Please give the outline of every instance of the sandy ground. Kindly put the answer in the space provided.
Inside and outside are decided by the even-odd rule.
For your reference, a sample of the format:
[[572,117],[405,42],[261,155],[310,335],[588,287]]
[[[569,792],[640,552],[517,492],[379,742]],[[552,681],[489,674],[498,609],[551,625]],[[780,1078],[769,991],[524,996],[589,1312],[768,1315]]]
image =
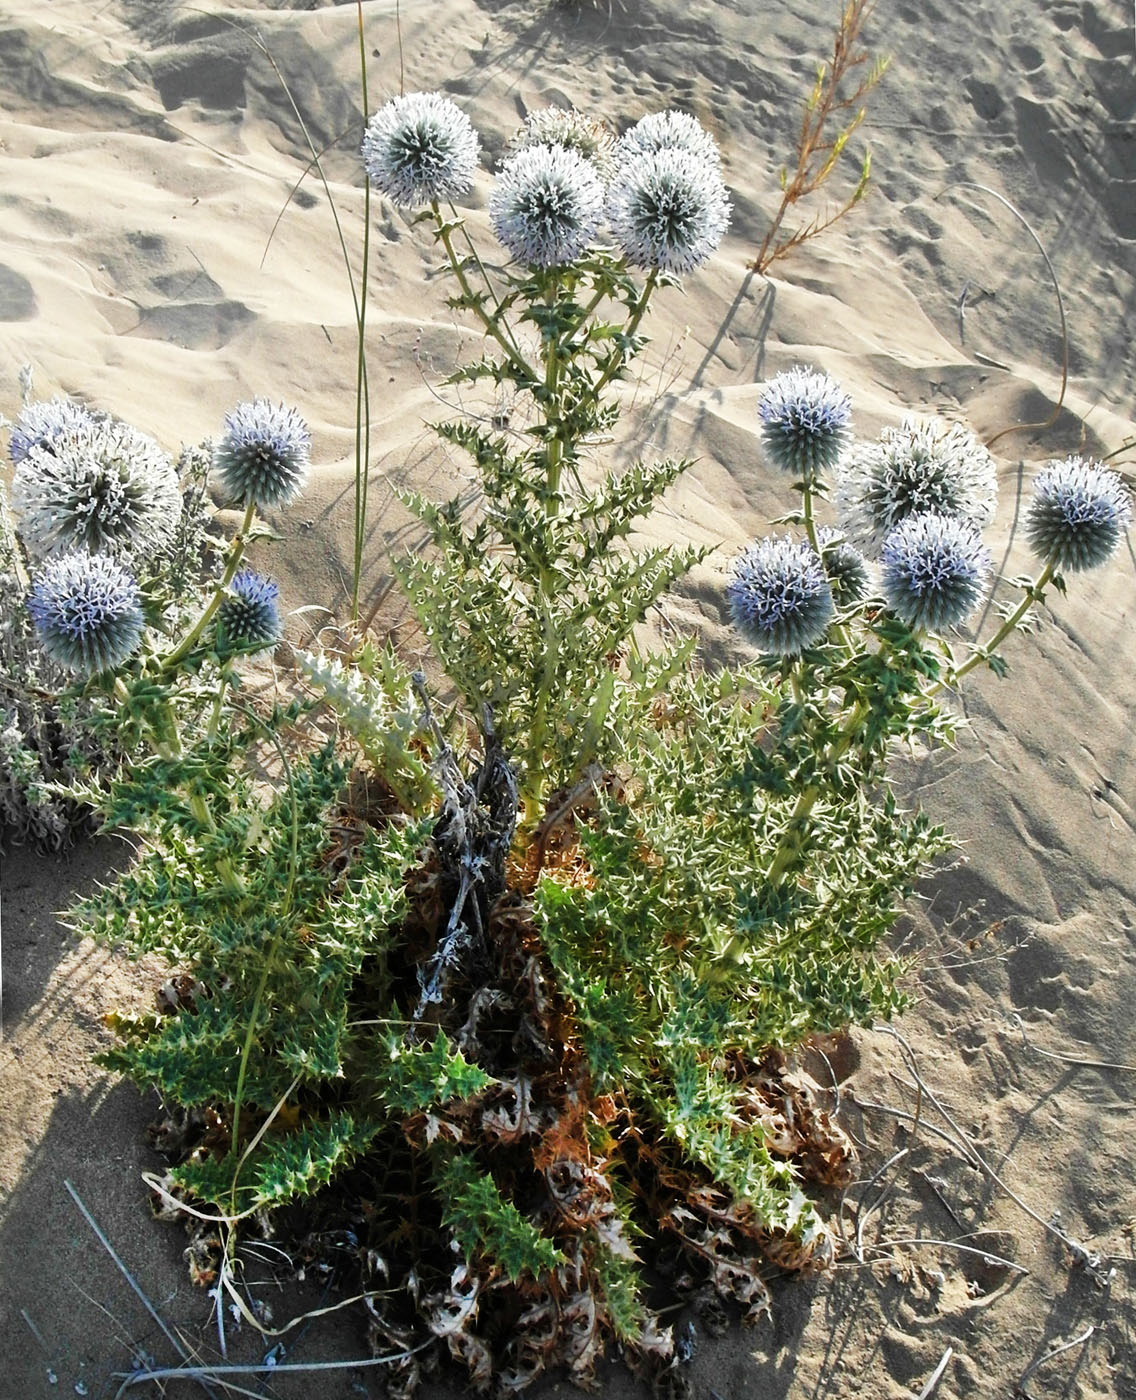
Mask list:
[[[756,450],[756,383],[803,359],[830,371],[851,391],[864,435],[910,411],[942,414],[983,434],[1048,418],[1060,391],[1061,324],[1045,264],[1028,232],[982,184],[1015,204],[1050,253],[1069,326],[1069,387],[1055,427],[999,440],[1003,500],[993,543],[1006,577],[1026,568],[1013,530],[1018,494],[1040,460],[1076,450],[1113,454],[1134,437],[1131,334],[1136,278],[1136,84],[1131,6],[1124,0],[975,0],[967,6],[882,0],[867,38],[895,60],[852,147],[873,146],[873,193],[849,219],[759,280],[744,271],[774,205],[813,67],[829,48],[837,5],[821,0],[762,5],[716,0],[612,0],[604,5],[448,0],[430,4],[365,3],[372,107],[404,86],[445,90],[469,111],[493,160],[528,109],[570,101],[622,127],[672,103],[694,112],[720,139],[736,215],[730,235],[708,269],[655,301],[645,370],[628,392],[627,436],[615,453],[693,453],[699,461],[652,529],[722,546],[667,605],[673,622],[699,628],[710,656],[730,647],[720,592],[729,557],[787,505]],[[845,1202],[846,1261],[827,1279],[776,1282],[773,1323],[699,1343],[691,1373],[700,1398],[924,1395],[948,1347],[936,1397],[1004,1397],[1054,1347],[1090,1335],[1026,1376],[1032,1397],[1136,1395],[1136,1173],[1127,1136],[1136,1107],[1136,802],[1132,687],[1135,560],[1129,547],[1109,572],[1083,578],[1030,642],[1014,643],[1009,680],[974,677],[962,702],[972,722],[957,750],[907,764],[903,780],[960,839],[965,861],[931,881],[901,932],[920,1003],[898,1024],[914,1058],[887,1032],[859,1034],[843,1070],[842,1119],[862,1142],[862,1179]],[[172,448],[215,431],[234,401],[260,393],[294,402],[313,426],[318,471],[258,562],[279,575],[289,604],[343,610],[351,557],[354,340],[351,301],[325,192],[310,175],[276,226],[307,159],[302,121],[323,161],[357,266],[362,199],[355,150],[361,126],[355,5],[306,0],[199,9],[147,0],[8,0],[0,13],[0,411],[15,412],[19,366],[33,364],[39,393],[66,392],[133,421]],[[12,851],[3,865],[4,1036],[0,1065],[0,1397],[113,1396],[136,1348],[166,1364],[178,1358],[64,1187],[69,1180],[139,1286],[188,1349],[217,1354],[208,1298],[187,1284],[176,1230],[147,1221],[140,1172],[153,1164],[141,1136],[153,1106],[90,1066],[105,1010],[150,995],[152,976],[71,938],[52,915],[129,852],[104,839],[55,862]],[[366,593],[384,591],[391,552],[414,542],[391,488],[404,482],[447,496],[464,477],[422,425],[440,415],[439,375],[477,341],[446,312],[428,241],[403,215],[376,200],[369,329],[374,418]],[[382,1393],[375,1369],[244,1384],[251,1393],[330,1397]],[[353,1326],[318,1324],[288,1345],[287,1362],[364,1354]],[[904,1245],[916,1235],[996,1252],[1029,1272],[1016,1273],[947,1245]],[[470,198],[470,224],[484,231],[488,175]],[[641,1393],[617,1368],[603,1382],[615,1400]],[[230,1337],[232,1356],[258,1359],[265,1346]],[[1081,1268],[1056,1229],[1100,1259]]]

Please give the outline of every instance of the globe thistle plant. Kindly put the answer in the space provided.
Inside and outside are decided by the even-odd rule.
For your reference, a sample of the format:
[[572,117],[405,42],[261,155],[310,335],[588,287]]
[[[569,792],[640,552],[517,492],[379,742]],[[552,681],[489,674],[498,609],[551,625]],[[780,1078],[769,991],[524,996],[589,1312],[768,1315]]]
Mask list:
[[857,445],[840,464],[835,505],[848,538],[874,558],[891,530],[909,516],[931,513],[964,521],[979,531],[992,519],[998,494],[994,462],[984,446],[969,431],[958,425],[948,426],[936,419],[921,421],[906,417],[900,428],[886,428],[876,442]]
[[569,264],[583,253],[594,236],[603,212],[604,188],[593,166],[579,153],[561,145],[532,145],[523,149],[505,163],[489,202],[489,217],[496,236],[514,258],[524,264],[545,268]]
[[275,646],[282,636],[282,626],[277,603],[279,589],[275,582],[246,568],[237,573],[230,585],[230,594],[221,602],[217,617],[217,649],[223,654],[262,652]]
[[762,442],[775,466],[800,481],[814,483],[822,473],[834,467],[850,440],[851,400],[829,375],[804,366],[797,366],[772,378],[763,392],[759,404]]
[[645,154],[651,154],[664,150],[684,150],[716,168],[720,168],[721,158],[717,145],[713,138],[692,115],[676,110],[645,115],[622,136],[616,146],[615,159],[621,163]]
[[116,560],[107,554],[93,554],[80,550],[50,560],[36,579],[27,604],[40,642],[47,657],[70,671],[88,677],[119,666],[138,649],[144,625],[140,594],[133,576]]
[[888,535],[881,554],[882,591],[889,607],[910,627],[938,631],[961,622],[982,599],[991,571],[991,560],[975,528],[967,521],[933,513],[906,516]]
[[39,560],[80,549],[140,561],[171,544],[181,512],[182,498],[174,464],[155,441],[126,424],[87,416],[88,420],[29,447],[13,476],[12,502],[20,516],[19,533],[31,557]]
[[718,247],[728,226],[731,205],[716,162],[687,150],[668,148],[638,156],[621,164],[609,190],[607,211],[612,233],[630,266],[674,274],[687,273],[703,264]]
[[591,164],[601,180],[606,181],[614,169],[614,139],[604,124],[575,109],[554,106],[536,110],[527,116],[521,128],[509,143],[510,157],[529,147],[540,145],[558,145],[575,152]]
[[834,601],[838,607],[849,607],[862,601],[871,594],[872,584],[867,562],[861,552],[847,542],[839,532],[829,527],[820,527],[817,533],[822,564],[832,590]]
[[12,463],[19,466],[33,448],[49,446],[61,434],[89,427],[98,421],[95,414],[73,400],[56,396],[49,400],[37,401],[25,404],[12,427],[9,442],[9,453]]
[[397,205],[412,208],[461,197],[471,189],[478,161],[480,144],[468,118],[451,100],[436,92],[396,96],[370,118],[361,147],[362,159],[371,182]]
[[1075,456],[1049,463],[1034,481],[1034,494],[1025,516],[1026,536],[1034,553],[1060,571],[1078,572],[1100,566],[1113,554],[1133,515],[1126,487],[1118,474],[1089,459]]
[[726,591],[732,619],[741,632],[764,652],[792,657],[821,641],[835,612],[832,589],[819,556],[810,545],[785,536],[763,538],[748,546],[734,563],[734,574]]
[[213,466],[224,490],[236,501],[254,504],[261,509],[285,506],[300,493],[310,461],[310,434],[306,424],[294,409],[259,398],[239,405],[226,417],[224,435],[214,448]]

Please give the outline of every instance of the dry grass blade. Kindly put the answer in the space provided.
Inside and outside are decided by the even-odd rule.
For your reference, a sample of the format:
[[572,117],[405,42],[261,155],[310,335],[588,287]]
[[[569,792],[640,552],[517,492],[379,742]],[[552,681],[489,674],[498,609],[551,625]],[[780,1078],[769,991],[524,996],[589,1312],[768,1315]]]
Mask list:
[[[864,100],[885,74],[891,59],[875,60],[852,92],[840,92],[846,76],[869,61],[866,51],[859,46],[863,24],[873,11],[875,0],[847,0],[835,33],[831,60],[818,65],[815,84],[805,104],[796,150],[796,164],[791,174],[784,168],[781,175],[782,200],[750,269],[762,275],[774,261],[831,226],[865,196],[870,178],[870,151],[865,155],[854,191],[841,206],[779,239],[780,230],[789,209],[803,198],[817,191],[830,177],[848,141],[864,119]],[[835,134],[830,134],[835,117],[851,112]]]
[[1069,347],[1067,323],[1061,289],[1051,260],[1036,231],[1014,204],[996,191],[984,185],[971,182],[954,182],[939,193],[936,199],[954,189],[973,189],[986,194],[997,200],[1015,216],[1030,235],[1044,259],[1055,293],[1060,320],[1062,344],[1062,381],[1057,401],[1049,418],[1045,421],[1011,425],[1001,430],[985,443],[988,450],[1003,437],[1013,433],[1036,429],[1044,431],[1053,426],[1059,417],[1067,389],[1069,364]]

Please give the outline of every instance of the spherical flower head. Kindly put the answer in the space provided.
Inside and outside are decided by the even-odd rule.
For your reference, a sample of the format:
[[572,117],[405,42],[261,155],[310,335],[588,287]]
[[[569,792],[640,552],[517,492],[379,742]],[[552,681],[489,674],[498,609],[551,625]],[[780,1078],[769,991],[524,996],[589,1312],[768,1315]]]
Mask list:
[[727,595],[733,621],[740,631],[763,651],[782,656],[794,656],[821,641],[834,614],[833,594],[820,559],[810,545],[785,537],[766,537],[748,546],[735,562],[734,576],[728,586]]
[[716,142],[693,116],[676,109],[646,115],[621,137],[616,147],[616,160],[620,162],[664,150],[680,150],[685,151],[716,167],[720,167],[721,159]]
[[1054,564],[1058,571],[1078,572],[1100,566],[1113,554],[1132,519],[1132,508],[1123,482],[1118,474],[1089,459],[1074,456],[1049,463],[1034,481],[1034,496],[1026,512],[1025,529],[1030,546],[1039,557]]
[[965,428],[935,420],[920,421],[906,417],[899,429],[886,428],[876,442],[857,445],[842,462],[838,477],[835,506],[848,538],[874,558],[891,530],[909,516],[931,513],[961,520],[980,530],[993,518],[997,495],[995,463],[983,445]]
[[966,521],[932,513],[909,516],[888,533],[881,555],[882,590],[888,606],[910,627],[938,631],[961,622],[982,599],[991,571],[991,560],[975,528]]
[[122,564],[110,556],[78,551],[50,560],[35,580],[27,605],[45,655],[73,673],[88,677],[118,667],[137,649],[142,635],[144,621],[138,585]]
[[230,594],[222,602],[218,610],[217,625],[218,650],[224,654],[262,652],[275,646],[282,636],[282,626],[277,606],[278,588],[277,583],[250,570],[241,570],[230,583]]
[[604,187],[593,166],[579,153],[560,145],[534,145],[524,148],[504,163],[489,201],[489,217],[496,236],[517,262],[544,268],[568,265],[584,252],[595,235],[603,211]]
[[225,418],[225,434],[214,447],[213,465],[223,487],[231,498],[246,503],[252,500],[259,509],[279,507],[289,504],[301,491],[310,461],[310,434],[306,424],[294,409],[259,398],[239,405]]
[[31,556],[39,560],[81,549],[139,561],[160,551],[171,542],[181,513],[182,499],[175,466],[155,441],[126,424],[88,415],[88,420],[30,448],[17,467],[13,477],[12,502],[20,516],[19,533]]
[[839,532],[827,527],[820,527],[818,534],[822,564],[832,590],[834,601],[838,607],[850,607],[862,601],[873,591],[867,562],[862,554],[845,540]]
[[602,181],[607,181],[614,168],[614,140],[606,125],[575,109],[554,106],[535,110],[527,116],[522,126],[509,143],[510,156],[535,145],[559,145],[577,153],[591,164]]
[[630,266],[677,274],[688,273],[705,262],[719,245],[729,223],[730,204],[717,164],[705,157],[682,149],[667,148],[637,156],[621,164],[609,188],[607,213],[613,236]]
[[12,463],[18,466],[34,447],[49,446],[61,434],[92,425],[97,421],[96,416],[75,401],[56,396],[49,400],[30,402],[23,407],[12,428],[9,443],[9,453]]
[[449,99],[436,92],[409,94],[392,99],[369,120],[360,151],[370,181],[397,205],[410,208],[421,207],[437,200],[451,200],[466,194],[472,186],[479,158],[479,141],[467,116]]
[[850,440],[851,400],[834,380],[825,374],[804,366],[797,366],[769,380],[759,402],[762,442],[775,466],[799,480],[812,483],[835,465]]

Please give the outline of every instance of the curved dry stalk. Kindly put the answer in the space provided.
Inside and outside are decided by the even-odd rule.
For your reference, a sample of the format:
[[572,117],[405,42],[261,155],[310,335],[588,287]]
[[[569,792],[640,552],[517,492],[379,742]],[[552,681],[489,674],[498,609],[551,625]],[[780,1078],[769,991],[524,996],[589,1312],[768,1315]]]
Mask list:
[[967,188],[985,193],[997,200],[1012,213],[1027,230],[1041,254],[1051,278],[1056,298],[1060,320],[1062,343],[1062,380],[1058,399],[1049,418],[1043,422],[1034,422],[1007,426],[985,442],[988,450],[1003,437],[1013,433],[1036,429],[1047,430],[1056,422],[1064,402],[1068,382],[1069,360],[1069,347],[1067,323],[1060,285],[1051,260],[1040,238],[1030,223],[1012,202],[990,187],[975,182],[957,181],[947,186],[935,196],[936,200],[954,189]]

